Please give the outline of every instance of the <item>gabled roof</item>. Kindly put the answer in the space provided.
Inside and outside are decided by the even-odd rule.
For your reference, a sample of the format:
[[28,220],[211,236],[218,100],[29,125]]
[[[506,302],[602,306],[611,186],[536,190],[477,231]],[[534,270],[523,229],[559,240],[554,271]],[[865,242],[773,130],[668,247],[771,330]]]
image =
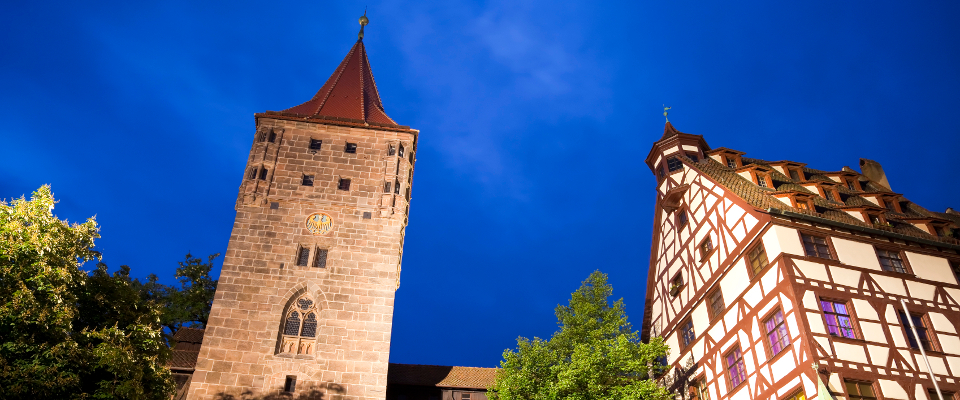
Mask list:
[[400,126],[386,114],[377,89],[362,39],[357,41],[343,60],[330,77],[313,98],[297,106],[281,111],[280,114],[292,114],[304,117],[316,117],[360,123],[395,127]]
[[485,389],[493,385],[498,369],[492,368],[423,365],[390,363],[388,367],[387,383],[398,385],[425,386],[460,388]]

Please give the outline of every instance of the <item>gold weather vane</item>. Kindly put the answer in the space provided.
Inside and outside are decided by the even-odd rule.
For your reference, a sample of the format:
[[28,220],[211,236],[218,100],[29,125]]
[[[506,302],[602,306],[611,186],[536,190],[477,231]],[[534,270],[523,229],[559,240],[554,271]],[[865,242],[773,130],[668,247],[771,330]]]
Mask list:
[[359,24],[362,26],[358,35],[358,39],[362,39],[364,36],[364,26],[370,22],[366,16],[366,9],[365,7],[364,13],[359,19]]
[[667,123],[668,121],[669,123],[668,117],[667,119],[668,113],[667,111],[671,109],[673,107],[666,107],[664,104],[664,110],[663,115],[665,118]]

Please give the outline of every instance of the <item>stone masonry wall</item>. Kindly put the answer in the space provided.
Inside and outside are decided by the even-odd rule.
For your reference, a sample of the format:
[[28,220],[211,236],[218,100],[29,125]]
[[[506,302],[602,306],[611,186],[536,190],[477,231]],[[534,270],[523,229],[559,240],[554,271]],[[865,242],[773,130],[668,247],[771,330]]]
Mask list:
[[[403,235],[407,219],[408,190],[413,169],[416,132],[357,128],[259,117],[258,133],[276,133],[275,141],[254,141],[237,200],[237,214],[204,340],[190,388],[189,399],[270,395],[280,393],[287,375],[297,376],[296,396],[310,396],[327,399],[384,399],[395,291],[398,284]],[[309,355],[280,354],[281,326],[292,301],[304,294],[310,295],[320,307],[315,350]],[[312,265],[296,267],[296,255],[299,247],[328,249],[326,268],[317,268]],[[324,212],[333,218],[333,228],[325,235],[313,235],[305,228],[306,217],[317,212]],[[404,158],[388,154],[389,145],[405,147]],[[340,178],[351,178],[350,191],[336,189]],[[314,187],[301,186],[303,174],[315,175]],[[320,151],[309,151],[310,138],[323,141]],[[357,143],[357,154],[344,153],[345,143]],[[260,167],[267,167],[267,177],[259,179]],[[389,193],[384,193],[385,181],[392,182]],[[400,181],[399,195],[391,187]],[[258,168],[257,175],[251,179],[251,169]]]

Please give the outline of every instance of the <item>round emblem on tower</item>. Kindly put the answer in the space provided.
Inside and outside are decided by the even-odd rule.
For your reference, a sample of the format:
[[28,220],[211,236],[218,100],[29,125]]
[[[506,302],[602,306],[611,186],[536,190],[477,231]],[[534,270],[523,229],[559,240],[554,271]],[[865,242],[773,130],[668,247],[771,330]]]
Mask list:
[[314,213],[307,217],[306,222],[306,227],[313,235],[322,235],[327,233],[332,230],[333,224],[332,217],[325,213]]

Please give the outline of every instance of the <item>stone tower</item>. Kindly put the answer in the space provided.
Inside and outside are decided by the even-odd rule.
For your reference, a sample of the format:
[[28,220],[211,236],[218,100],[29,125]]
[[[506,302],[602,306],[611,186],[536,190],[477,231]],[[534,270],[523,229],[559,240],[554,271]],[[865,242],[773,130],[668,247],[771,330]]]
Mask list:
[[299,397],[333,399],[384,399],[395,292],[398,286],[404,233],[409,211],[410,189],[418,131],[395,123],[384,111],[365,51],[362,26],[358,40],[313,99],[284,111],[255,114],[256,126],[236,205],[237,213],[213,306],[187,398],[204,399],[225,395],[274,395],[288,391]]

